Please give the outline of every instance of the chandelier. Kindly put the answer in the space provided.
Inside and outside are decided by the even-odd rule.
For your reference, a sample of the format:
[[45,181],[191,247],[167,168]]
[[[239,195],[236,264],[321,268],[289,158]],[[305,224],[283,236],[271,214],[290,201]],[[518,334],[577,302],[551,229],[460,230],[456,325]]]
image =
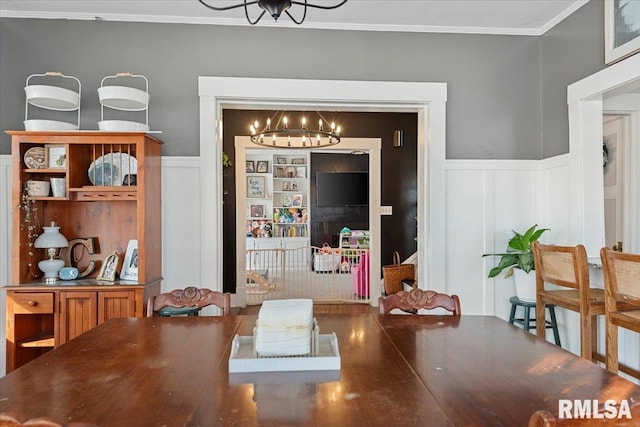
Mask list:
[[[347,0],[342,0],[337,4],[330,6],[317,5],[310,3],[306,0],[302,1],[288,0],[259,0],[249,1],[245,0],[238,4],[220,7],[210,5],[206,1],[217,1],[215,0],[197,0],[206,7],[218,11],[224,11],[244,7],[245,15],[248,22],[252,25],[258,23],[265,13],[269,13],[276,22],[282,13],[286,13],[293,22],[299,25],[303,23],[306,17],[308,7],[313,8],[329,10],[338,8],[347,2]],[[302,6],[304,7],[301,18],[297,20],[290,14],[288,10],[293,4]],[[254,5],[257,3],[262,12],[254,21],[249,16],[248,6]]]
[[257,145],[270,148],[317,148],[337,145],[340,141],[341,127],[336,125],[334,122],[329,123],[325,119],[319,112],[315,112],[319,118],[317,130],[311,129],[307,127],[307,117],[303,114],[300,119],[300,128],[289,127],[289,121],[284,111],[279,111],[274,114],[274,116],[267,118],[264,128],[259,129],[260,123],[256,120],[250,127],[251,137],[250,135],[251,142]]

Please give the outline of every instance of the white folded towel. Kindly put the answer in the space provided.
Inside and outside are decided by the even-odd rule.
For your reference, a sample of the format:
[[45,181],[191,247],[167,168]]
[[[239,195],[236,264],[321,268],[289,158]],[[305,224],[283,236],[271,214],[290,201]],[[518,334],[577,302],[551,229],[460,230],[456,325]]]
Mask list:
[[311,336],[313,325],[313,302],[309,299],[292,299],[288,300],[270,300],[264,301],[258,315],[256,326],[255,347],[259,356],[284,356],[305,355],[311,353]]

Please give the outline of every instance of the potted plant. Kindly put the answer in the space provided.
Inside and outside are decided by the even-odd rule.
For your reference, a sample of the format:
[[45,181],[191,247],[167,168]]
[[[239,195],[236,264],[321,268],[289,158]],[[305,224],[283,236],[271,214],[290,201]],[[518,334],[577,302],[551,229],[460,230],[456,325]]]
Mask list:
[[521,300],[530,301],[535,301],[536,297],[535,275],[528,273],[535,269],[533,252],[532,251],[532,243],[538,240],[544,232],[549,230],[545,228],[539,229],[536,223],[523,234],[513,231],[514,235],[509,241],[507,246],[506,253],[488,254],[482,256],[500,256],[501,258],[497,266],[491,269],[488,277],[493,278],[500,274],[503,270],[507,269],[505,276],[507,278],[514,275],[516,286],[516,294]]

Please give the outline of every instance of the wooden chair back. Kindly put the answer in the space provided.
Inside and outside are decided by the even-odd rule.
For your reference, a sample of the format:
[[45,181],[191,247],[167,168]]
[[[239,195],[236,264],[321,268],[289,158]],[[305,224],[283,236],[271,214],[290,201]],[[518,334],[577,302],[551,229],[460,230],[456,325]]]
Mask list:
[[590,418],[573,418],[557,419],[555,415],[548,411],[542,410],[534,412],[529,420],[528,427],[596,427],[605,426],[628,427],[637,426],[640,419],[640,404],[637,403],[630,406],[630,417],[622,416],[621,417],[607,418],[610,413],[599,413],[597,418],[595,415]]
[[39,427],[98,427],[94,424],[74,422],[67,424],[60,424],[47,418],[35,418],[22,422],[11,413],[0,413],[0,427],[16,427],[20,426]]
[[410,291],[400,291],[394,294],[388,295],[385,297],[379,297],[379,306],[380,314],[384,315],[390,312],[394,309],[409,310],[444,308],[456,316],[461,316],[461,307],[458,295],[450,295],[429,290],[424,290],[415,288]]
[[152,296],[148,299],[147,308],[147,317],[152,317],[154,313],[168,306],[177,308],[188,307],[204,307],[214,305],[223,310],[223,315],[226,316],[230,315],[231,304],[230,293],[224,293],[204,288],[199,288],[190,286],[183,289],[177,289],[170,292],[160,294],[156,296]]
[[[604,314],[604,291],[600,289],[594,289],[590,288],[589,268],[586,250],[583,245],[569,246],[546,245],[534,241],[532,248],[534,258],[536,277],[536,305],[541,308],[550,303],[576,312],[580,314],[580,333],[581,357],[591,361],[596,360],[604,361],[604,357],[597,352],[597,339],[596,316]],[[544,325],[546,321],[546,310],[536,310],[536,325]],[[536,334],[541,338],[546,338],[546,328],[536,328]],[[546,284],[553,284],[560,288],[547,287]]]
[[610,298],[611,310],[616,310],[616,301],[623,301],[636,306],[640,305],[640,255],[614,251],[605,247],[600,252],[605,283],[605,297],[607,302]]
[[640,370],[619,362],[619,327],[640,333],[640,255],[613,251],[605,247],[600,250],[605,286],[605,293],[606,343],[606,367],[611,373],[616,373],[620,370],[640,380]]
[[535,241],[532,246],[533,250],[535,268],[537,280],[537,285],[542,285],[543,291],[545,282],[560,286],[581,290],[587,290],[589,287],[589,278],[588,261],[584,245],[570,246],[545,245]]

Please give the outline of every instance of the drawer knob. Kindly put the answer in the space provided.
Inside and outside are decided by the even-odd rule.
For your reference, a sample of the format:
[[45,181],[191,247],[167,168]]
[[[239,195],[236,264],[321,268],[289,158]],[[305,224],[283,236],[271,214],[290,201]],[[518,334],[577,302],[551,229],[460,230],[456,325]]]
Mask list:
[[37,302],[32,300],[29,300],[28,303],[29,306],[33,306],[32,307],[37,305]]

